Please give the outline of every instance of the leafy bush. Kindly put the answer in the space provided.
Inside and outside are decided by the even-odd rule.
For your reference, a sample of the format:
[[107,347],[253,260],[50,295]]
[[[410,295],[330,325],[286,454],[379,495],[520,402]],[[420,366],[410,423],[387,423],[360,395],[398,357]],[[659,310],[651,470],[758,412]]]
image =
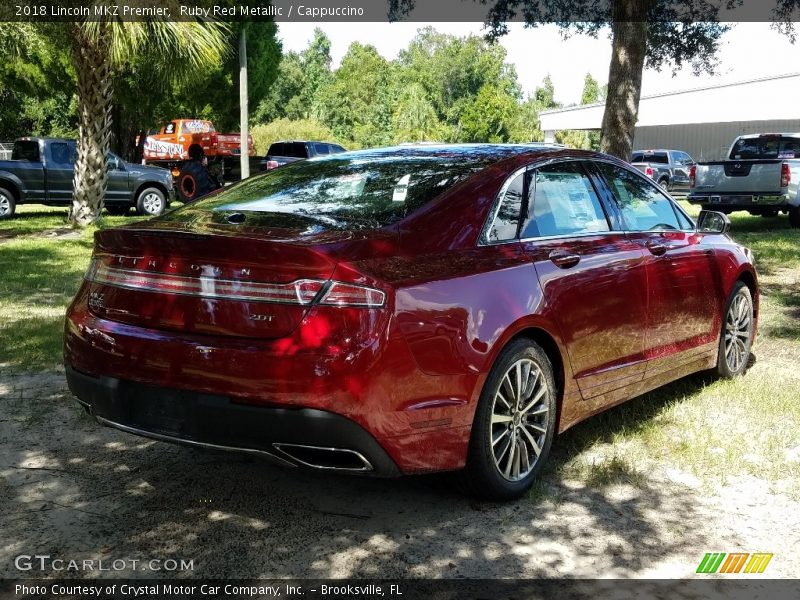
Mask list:
[[253,138],[257,155],[265,155],[273,142],[285,140],[308,140],[337,142],[330,130],[316,119],[305,119],[293,120],[286,118],[281,118],[266,124],[257,125],[251,128],[250,132]]

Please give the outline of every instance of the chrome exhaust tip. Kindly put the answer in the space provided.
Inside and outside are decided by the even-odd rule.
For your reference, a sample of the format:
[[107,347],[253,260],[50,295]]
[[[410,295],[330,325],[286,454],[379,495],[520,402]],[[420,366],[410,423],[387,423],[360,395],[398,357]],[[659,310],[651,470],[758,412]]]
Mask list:
[[287,457],[298,464],[317,469],[357,472],[373,472],[374,468],[367,458],[355,450],[284,443],[272,443],[273,447]]

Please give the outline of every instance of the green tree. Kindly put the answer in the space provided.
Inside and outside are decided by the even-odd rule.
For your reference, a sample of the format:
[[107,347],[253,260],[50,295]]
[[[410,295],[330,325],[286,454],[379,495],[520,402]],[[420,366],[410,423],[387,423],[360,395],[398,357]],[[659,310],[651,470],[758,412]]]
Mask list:
[[317,109],[321,121],[328,126],[338,138],[350,140],[352,146],[372,146],[383,145],[391,142],[391,112],[389,104],[389,90],[392,79],[390,63],[380,55],[374,47],[354,42],[342,60],[341,66],[336,70],[331,79],[320,88],[317,100]]
[[6,141],[22,135],[53,136],[73,136],[77,130],[77,105],[75,95],[75,76],[68,56],[33,24],[0,22],[0,141]]
[[451,134],[438,118],[435,109],[429,100],[423,87],[418,83],[413,83],[404,89],[397,100],[392,117],[392,130],[395,143],[429,141],[442,141],[449,138]]
[[398,79],[401,86],[415,84],[422,86],[440,121],[453,131],[454,140],[461,139],[462,114],[475,100],[484,85],[491,84],[516,100],[522,96],[515,70],[505,62],[506,54],[503,47],[478,36],[457,37],[437,32],[430,26],[419,31],[406,50],[401,51],[398,61],[400,69]]
[[490,84],[485,84],[479,91],[476,97],[465,106],[461,117],[462,127],[460,137],[464,142],[482,142],[495,143],[508,142],[512,136],[518,113],[517,99],[510,95],[506,89]]
[[546,110],[560,107],[559,103],[554,100],[555,93],[554,86],[551,77],[548,73],[544,79],[541,86],[540,86],[535,89],[534,96],[536,102],[540,110]]

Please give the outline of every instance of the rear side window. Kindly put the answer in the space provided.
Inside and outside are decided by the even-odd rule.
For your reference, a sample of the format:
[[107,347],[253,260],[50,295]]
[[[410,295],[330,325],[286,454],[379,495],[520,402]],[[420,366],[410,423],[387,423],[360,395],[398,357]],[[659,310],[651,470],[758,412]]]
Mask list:
[[729,157],[730,160],[800,158],[800,138],[777,136],[762,136],[755,138],[740,138],[734,144]]
[[611,230],[599,200],[590,181],[577,163],[559,163],[537,169],[533,181],[533,198],[521,237],[525,239],[529,238],[605,232]]
[[346,150],[342,147],[338,145],[332,144],[329,145],[329,146],[331,154],[345,152]]
[[318,155],[326,155],[330,153],[328,144],[322,143],[315,143],[314,145],[315,153]]
[[629,231],[645,231],[678,230],[682,228],[679,222],[671,201],[664,195],[654,183],[625,169],[606,163],[597,163],[597,167],[603,175],[621,211],[626,227]]
[[519,226],[522,203],[525,191],[525,173],[521,173],[512,179],[501,193],[496,214],[486,234],[486,240],[491,243],[516,239]]
[[18,141],[14,143],[11,160],[23,160],[36,162],[40,162],[39,145],[37,141]]

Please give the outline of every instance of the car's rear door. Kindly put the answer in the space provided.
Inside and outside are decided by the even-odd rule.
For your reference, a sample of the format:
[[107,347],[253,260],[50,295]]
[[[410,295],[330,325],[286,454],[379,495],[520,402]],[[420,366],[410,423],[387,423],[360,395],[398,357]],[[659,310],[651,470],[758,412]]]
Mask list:
[[647,269],[648,301],[648,320],[645,347],[649,363],[648,376],[660,370],[668,370],[695,359],[699,355],[715,348],[720,310],[717,298],[713,250],[701,243],[703,235],[697,233],[692,222],[674,201],[648,180],[632,170],[608,163],[598,163],[597,168],[602,174],[621,214],[628,239],[644,250]]
[[640,246],[630,241],[618,227],[616,215],[610,212],[598,193],[593,177],[581,161],[561,161],[540,166],[530,172],[527,210],[520,235],[523,252],[535,266],[547,305],[547,312],[559,327],[582,395],[586,400],[637,382],[642,379],[645,370],[644,351],[647,302],[643,254]]
[[72,200],[74,169],[76,154],[76,147],[74,142],[62,141],[52,141],[47,144],[46,158],[47,186],[47,198],[49,202],[67,204]]

